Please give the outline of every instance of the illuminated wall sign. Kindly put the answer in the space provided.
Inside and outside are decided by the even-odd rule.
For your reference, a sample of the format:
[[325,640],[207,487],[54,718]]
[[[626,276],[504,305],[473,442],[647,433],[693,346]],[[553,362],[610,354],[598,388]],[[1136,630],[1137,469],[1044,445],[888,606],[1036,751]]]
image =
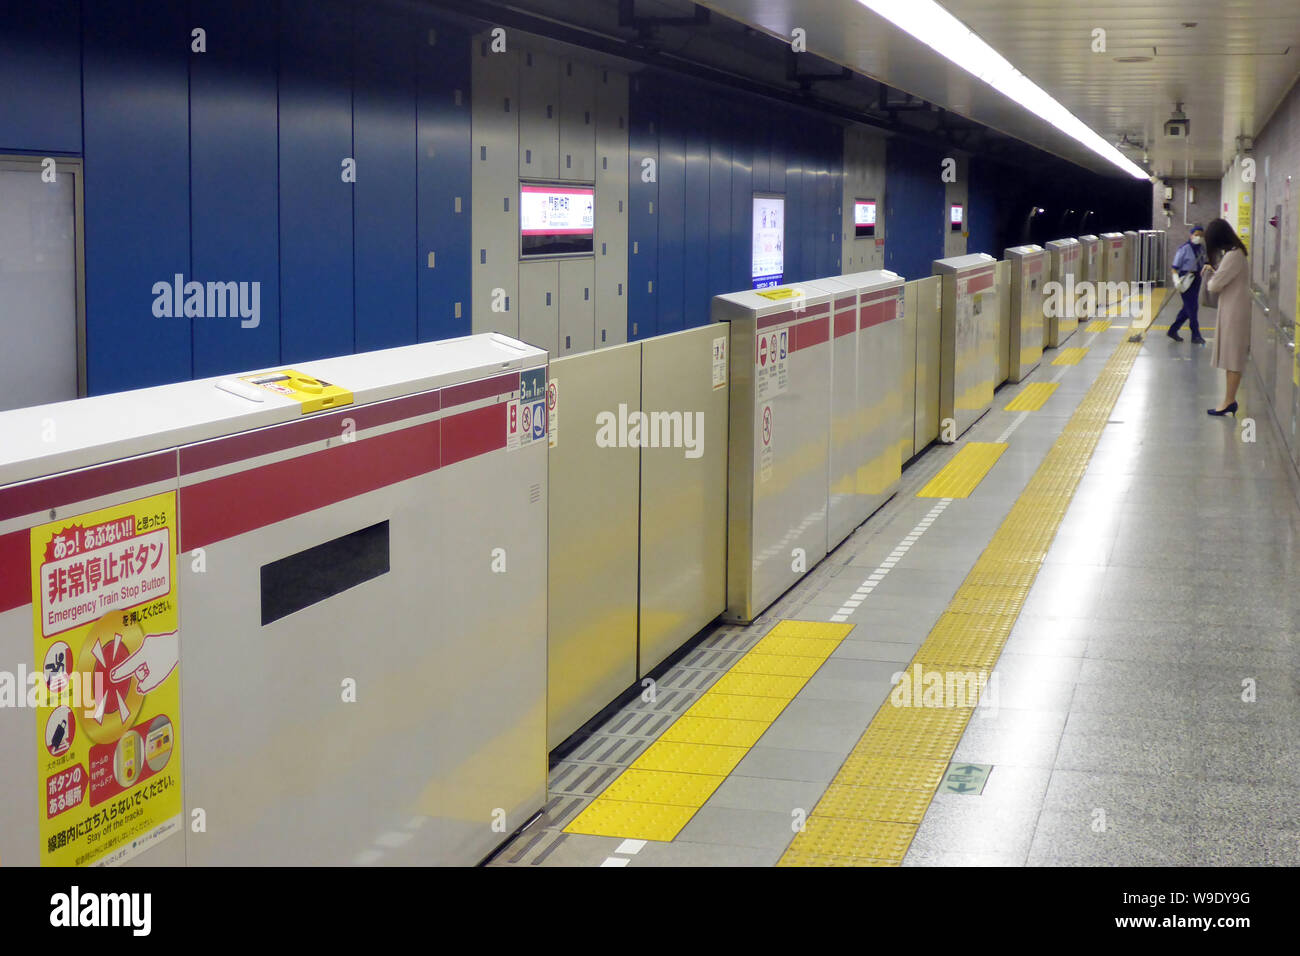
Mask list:
[[752,240],[752,271],[753,289],[776,286],[781,283],[783,274],[784,230],[784,197],[780,195],[755,193],[753,199]]
[[589,254],[593,252],[594,228],[594,186],[576,185],[520,184],[520,250],[523,257]]
[[961,232],[963,228],[964,218],[964,210],[962,204],[952,204],[950,210],[950,218],[951,230],[954,232]]
[[855,237],[871,237],[875,235],[877,220],[877,204],[875,200],[867,199],[856,199],[854,205]]

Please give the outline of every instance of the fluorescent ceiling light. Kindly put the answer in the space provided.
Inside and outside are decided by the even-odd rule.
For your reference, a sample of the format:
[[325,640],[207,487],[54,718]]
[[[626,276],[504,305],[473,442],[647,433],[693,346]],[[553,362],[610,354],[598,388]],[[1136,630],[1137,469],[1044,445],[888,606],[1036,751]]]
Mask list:
[[1134,163],[1013,66],[999,53],[934,0],[857,0],[865,6],[1012,100],[1029,110],[1135,178],[1149,179],[1150,175]]

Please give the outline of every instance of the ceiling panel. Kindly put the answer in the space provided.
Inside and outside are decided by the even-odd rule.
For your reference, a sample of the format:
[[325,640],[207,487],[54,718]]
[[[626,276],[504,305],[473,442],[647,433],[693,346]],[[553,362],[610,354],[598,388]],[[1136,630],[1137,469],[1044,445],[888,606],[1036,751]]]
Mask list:
[[[1158,0],[1079,2],[1055,0],[946,0],[944,5],[1013,64],[1112,144],[1126,138],[1137,146],[1127,154],[1141,165],[1145,152],[1156,175],[1219,177],[1235,153],[1238,134],[1255,135],[1300,73],[1300,2],[1293,0]],[[710,0],[702,5],[787,41],[795,27],[807,31],[807,50],[1102,173],[1124,175],[1116,167],[963,71],[854,0]],[[1162,131],[1178,100],[1191,123],[1190,139],[1169,141]],[[1105,29],[1106,51],[1093,52],[1093,30]]]

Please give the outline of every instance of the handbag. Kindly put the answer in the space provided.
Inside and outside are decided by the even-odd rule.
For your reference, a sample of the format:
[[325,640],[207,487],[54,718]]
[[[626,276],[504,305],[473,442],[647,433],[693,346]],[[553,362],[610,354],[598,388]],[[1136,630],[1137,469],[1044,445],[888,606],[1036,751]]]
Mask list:
[[1175,288],[1180,293],[1186,292],[1192,285],[1195,280],[1195,273],[1188,273],[1180,274],[1175,282]]

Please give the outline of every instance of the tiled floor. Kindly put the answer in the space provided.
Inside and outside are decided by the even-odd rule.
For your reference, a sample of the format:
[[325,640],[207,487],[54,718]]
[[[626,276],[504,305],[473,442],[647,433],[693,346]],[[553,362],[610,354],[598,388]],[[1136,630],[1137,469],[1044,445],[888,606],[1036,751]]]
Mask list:
[[[1293,793],[1300,766],[1300,502],[1292,468],[1249,373],[1237,422],[1205,416],[1222,389],[1222,374],[1209,366],[1209,349],[1176,344],[1155,330],[1134,366],[994,671],[994,691],[971,719],[952,759],[994,766],[979,796],[939,792],[929,804],[903,865],[1299,864],[1300,812]],[[1019,414],[1002,410],[1023,386],[1008,386],[963,441],[1008,441],[1010,446],[969,498],[951,501],[849,616],[851,632],[673,841],[645,843],[563,832],[563,827],[779,619],[828,621],[936,504],[914,495],[956,452],[936,447],[908,470],[896,498],[751,627],[720,627],[660,680],[655,702],[637,701],[554,768],[548,812],[495,857],[493,865],[775,865],[892,688],[891,677],[911,660],[1128,328],[1114,326],[1103,333],[1078,332],[1068,346],[1090,348],[1078,366],[1052,366],[1052,352],[1026,383],[1060,380],[1055,394],[1002,438]],[[1257,441],[1242,442],[1240,421],[1255,417]]]

